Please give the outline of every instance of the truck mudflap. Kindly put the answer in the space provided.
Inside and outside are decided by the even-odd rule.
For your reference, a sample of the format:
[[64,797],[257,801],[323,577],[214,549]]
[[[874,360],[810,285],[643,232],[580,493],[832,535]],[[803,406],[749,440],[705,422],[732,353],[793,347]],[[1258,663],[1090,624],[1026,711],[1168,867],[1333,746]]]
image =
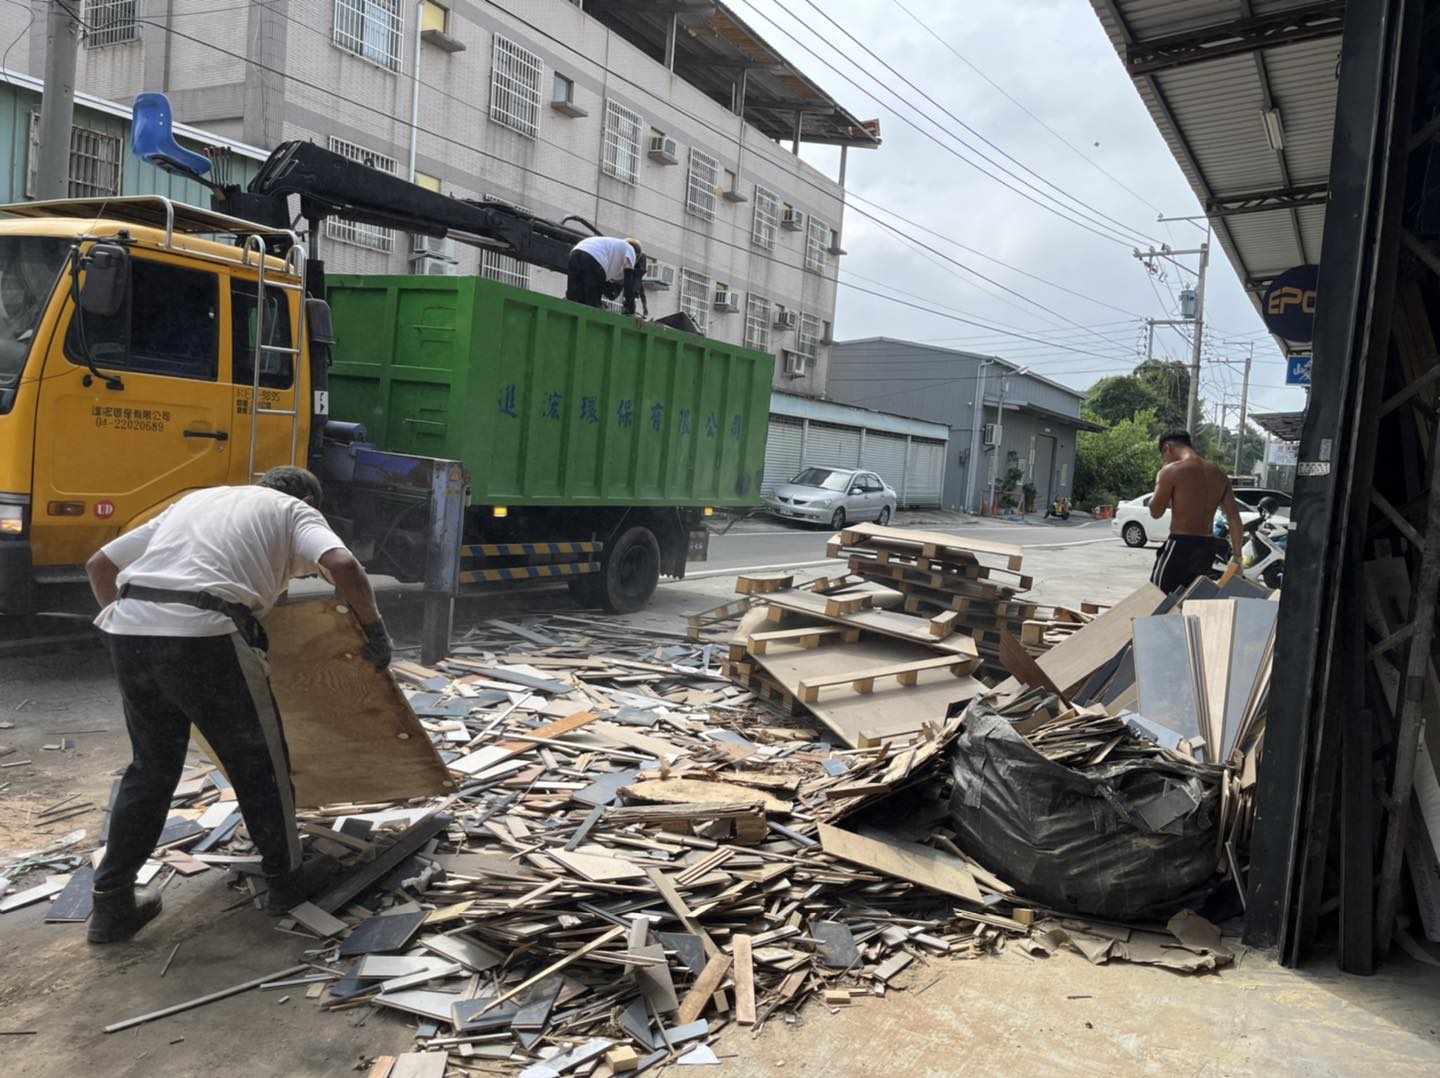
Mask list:
[[708,549],[711,533],[707,527],[691,528],[688,534],[687,562],[701,562],[708,560]]
[[33,614],[35,599],[34,571],[31,544],[23,540],[0,540],[0,614],[22,616]]

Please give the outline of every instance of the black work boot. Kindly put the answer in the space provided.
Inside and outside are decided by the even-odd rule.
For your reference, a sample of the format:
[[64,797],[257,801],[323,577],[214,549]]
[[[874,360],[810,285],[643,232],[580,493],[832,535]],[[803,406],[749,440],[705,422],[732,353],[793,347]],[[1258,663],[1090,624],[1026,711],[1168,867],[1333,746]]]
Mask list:
[[341,872],[342,866],[333,859],[320,854],[302,862],[299,868],[278,877],[267,877],[266,909],[270,914],[279,916],[314,896],[330,885]]
[[93,896],[93,909],[87,932],[89,943],[100,944],[125,941],[134,936],[141,927],[161,912],[162,899],[158,890],[128,886],[107,891],[94,891]]

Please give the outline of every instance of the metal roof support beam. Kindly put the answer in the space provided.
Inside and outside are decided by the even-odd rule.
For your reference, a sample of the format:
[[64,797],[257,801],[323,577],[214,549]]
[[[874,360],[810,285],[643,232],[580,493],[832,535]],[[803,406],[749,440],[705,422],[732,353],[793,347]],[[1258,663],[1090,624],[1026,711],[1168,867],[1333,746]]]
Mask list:
[[1132,78],[1218,58],[1240,55],[1286,44],[1339,36],[1343,28],[1345,0],[1324,0],[1307,6],[1278,13],[1252,17],[1130,44],[1126,48],[1126,68]]
[[1324,206],[1328,200],[1328,183],[1316,183],[1256,192],[1212,197],[1206,200],[1205,210],[1208,217],[1222,217],[1276,210],[1292,210],[1308,206]]

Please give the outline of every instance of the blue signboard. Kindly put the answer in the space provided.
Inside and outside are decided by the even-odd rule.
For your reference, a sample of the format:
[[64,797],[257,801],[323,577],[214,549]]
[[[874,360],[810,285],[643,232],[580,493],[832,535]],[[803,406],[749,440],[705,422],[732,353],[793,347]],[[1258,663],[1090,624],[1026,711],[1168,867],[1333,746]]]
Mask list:
[[1285,382],[1286,386],[1302,386],[1307,387],[1311,386],[1312,355],[1292,355],[1287,358],[1287,366]]
[[1270,332],[1285,340],[1299,344],[1308,343],[1313,339],[1313,326],[1316,308],[1316,288],[1318,276],[1318,265],[1310,264],[1291,268],[1278,276],[1272,281],[1263,298],[1262,317]]

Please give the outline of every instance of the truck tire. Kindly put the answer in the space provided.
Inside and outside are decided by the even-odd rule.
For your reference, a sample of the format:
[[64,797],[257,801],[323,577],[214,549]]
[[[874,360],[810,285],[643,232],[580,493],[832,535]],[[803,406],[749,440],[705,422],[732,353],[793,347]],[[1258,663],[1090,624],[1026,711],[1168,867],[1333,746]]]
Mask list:
[[660,547],[654,533],[645,526],[636,526],[626,529],[608,548],[598,583],[599,599],[605,610],[614,613],[631,613],[643,608],[649,601],[659,583],[660,567]]

